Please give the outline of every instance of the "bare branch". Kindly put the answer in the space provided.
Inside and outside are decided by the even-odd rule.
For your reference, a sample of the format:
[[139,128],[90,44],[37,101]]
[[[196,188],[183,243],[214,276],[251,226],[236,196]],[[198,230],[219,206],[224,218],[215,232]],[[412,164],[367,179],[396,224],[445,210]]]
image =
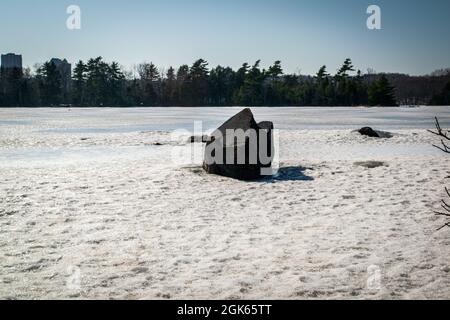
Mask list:
[[[435,125],[436,127],[436,131],[428,130],[428,132],[441,137],[445,139],[446,140],[450,141],[450,130],[443,130],[440,125],[438,118],[436,116],[435,121],[436,121]],[[444,145],[445,146],[444,142],[442,140],[442,142]],[[448,148],[446,145],[446,149],[448,150]]]
[[445,202],[446,201],[442,200],[442,208],[446,211],[450,212],[450,205]]
[[[437,117],[436,116],[435,121],[436,131],[428,130],[428,132],[441,137],[441,145],[432,145],[436,148],[444,152],[445,153],[450,154],[450,146],[445,142],[450,140],[450,130],[442,130],[441,126]],[[442,216],[450,219],[450,205],[445,200],[441,200],[441,206],[444,212],[433,211],[438,216]],[[450,227],[450,222],[448,222],[438,229],[439,231],[446,227]],[[450,191],[446,186],[445,190],[448,197],[450,198]]]
[[450,214],[440,212],[436,211],[434,211],[435,215],[438,216],[443,216],[450,217]]
[[446,227],[450,227],[450,223],[447,223],[438,229],[436,230],[439,231],[445,228]]
[[446,146],[442,141],[443,147],[435,145],[432,146],[446,153],[450,153],[450,147]]

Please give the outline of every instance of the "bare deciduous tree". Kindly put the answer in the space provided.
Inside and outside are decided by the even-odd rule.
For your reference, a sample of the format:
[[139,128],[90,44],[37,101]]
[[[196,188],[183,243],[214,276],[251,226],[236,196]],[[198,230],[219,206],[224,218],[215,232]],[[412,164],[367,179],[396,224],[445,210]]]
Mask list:
[[[447,218],[450,218],[450,206],[445,200],[441,200],[441,206],[444,211],[444,212],[435,211],[435,214],[438,216],[443,216]],[[450,227],[450,222],[447,223],[438,229],[438,231],[446,227]],[[445,188],[447,194],[450,199],[450,192],[448,188]]]
[[450,130],[443,130],[440,125],[438,118],[437,117],[435,118],[436,122],[436,131],[431,130],[427,130],[431,133],[441,137],[441,146],[436,145],[432,145],[435,147],[446,153],[450,153],[450,146],[448,141],[450,141]]
[[[450,154],[450,147],[449,143],[450,139],[450,130],[445,130],[441,128],[438,118],[436,116],[436,131],[428,130],[431,133],[441,137],[441,145],[432,145],[445,153]],[[443,211],[434,211],[437,216],[442,216],[450,219],[450,204],[444,200],[441,200],[441,206]],[[450,227],[450,222],[448,222],[438,229],[438,231],[446,227]],[[448,197],[450,198],[450,192],[448,188],[445,188]]]

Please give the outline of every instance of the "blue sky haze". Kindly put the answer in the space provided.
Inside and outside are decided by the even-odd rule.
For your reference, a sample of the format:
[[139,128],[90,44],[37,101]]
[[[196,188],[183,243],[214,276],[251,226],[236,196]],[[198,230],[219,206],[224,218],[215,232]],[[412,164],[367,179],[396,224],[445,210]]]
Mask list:
[[[321,65],[326,64],[330,72],[334,72],[346,57],[351,57],[356,67],[364,71],[369,67],[379,71],[401,72],[413,74],[425,74],[439,68],[450,67],[450,18],[450,1],[442,0],[425,1],[413,0],[315,0],[121,0],[3,0],[0,15],[0,53],[15,52],[23,55],[25,65],[31,66],[35,63],[45,61],[52,57],[63,57],[72,62],[100,55],[109,61],[115,60],[127,67],[145,61],[152,61],[159,66],[165,67],[191,63],[201,57],[207,60],[211,66],[228,65],[237,68],[244,62],[252,63],[258,59],[262,59],[262,65],[266,67],[276,60],[280,59],[286,72],[315,73]],[[66,8],[73,4],[80,5],[82,12],[82,29],[73,31],[66,29]],[[380,5],[382,12],[382,30],[368,30],[366,26],[367,15],[366,10],[370,4]]]

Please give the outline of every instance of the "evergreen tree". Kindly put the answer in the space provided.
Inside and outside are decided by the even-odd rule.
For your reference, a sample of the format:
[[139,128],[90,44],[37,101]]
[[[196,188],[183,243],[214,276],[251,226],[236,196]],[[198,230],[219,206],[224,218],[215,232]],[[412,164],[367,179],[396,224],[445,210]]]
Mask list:
[[316,86],[313,99],[312,104],[317,106],[328,105],[333,101],[334,96],[334,92],[330,77],[326,69],[326,67],[324,64],[319,70],[316,75]]
[[176,96],[176,100],[177,104],[182,105],[189,105],[190,97],[190,89],[189,70],[189,66],[187,65],[181,65],[177,71],[177,81]]
[[269,67],[269,68],[267,71],[267,77],[268,77],[273,81],[277,80],[283,73],[283,70],[281,66],[281,61],[277,60],[279,61],[275,61],[273,65]]
[[74,70],[73,71],[73,103],[78,106],[84,106],[85,101],[84,97],[85,93],[86,81],[86,74],[87,68],[85,64],[80,60],[75,66]]
[[450,104],[450,82],[448,82],[440,94],[434,95],[430,102],[431,105],[445,105],[449,106]]
[[285,99],[285,95],[287,95],[286,88],[285,84],[281,81],[281,77],[283,74],[283,70],[281,66],[281,61],[275,61],[273,65],[269,67],[266,73],[266,77],[269,81],[264,87],[264,105],[272,105],[276,106],[284,104]]
[[91,59],[87,62],[86,69],[87,76],[86,81],[86,94],[87,104],[91,106],[103,106],[107,104],[109,98],[108,96],[109,92],[108,87],[108,77],[109,65],[103,61],[103,57],[98,57],[94,59]]
[[167,81],[171,82],[175,82],[176,79],[175,70],[171,65],[168,70],[166,75]]
[[176,103],[176,77],[175,70],[173,67],[169,67],[168,71],[167,69],[166,77],[162,83],[162,94],[161,101],[162,105],[168,106],[175,105]]
[[208,101],[208,74],[209,76],[208,64],[205,60],[200,59],[195,62],[190,69],[189,73],[190,87],[190,99],[189,104],[196,106],[201,106],[205,105]]
[[222,106],[227,105],[231,105],[235,86],[236,76],[235,72],[231,68],[227,67],[218,66],[210,71],[209,80],[209,102],[213,105],[217,105]]
[[106,101],[109,101],[108,105],[115,106],[119,106],[123,105],[125,100],[124,97],[124,86],[125,76],[121,70],[120,65],[116,62],[112,62],[109,66],[107,70],[108,87],[109,91],[108,98]]
[[39,82],[39,86],[41,94],[42,103],[45,105],[52,106],[58,105],[61,103],[62,95],[62,86],[61,75],[57,68],[55,64],[51,62],[45,62],[37,71]]
[[394,88],[390,84],[386,76],[382,75],[379,80],[375,81],[368,89],[368,101],[369,105],[374,106],[397,106],[397,101],[396,103],[394,92]]
[[138,72],[141,80],[145,81],[149,81],[152,82],[157,81],[160,79],[160,75],[156,66],[151,62],[152,63],[143,63],[138,66]]
[[368,103],[368,95],[367,90],[368,90],[367,86],[363,81],[362,75],[360,70],[358,70],[357,75],[354,80],[355,86],[355,91],[354,96],[353,105],[367,105]]
[[354,67],[350,58],[347,58],[344,62],[341,68],[340,68],[335,76],[335,105],[342,106],[349,105],[353,105],[352,98],[351,100],[352,91],[354,91],[354,86],[350,78],[350,72],[355,71]]
[[156,66],[152,63],[146,63],[140,64],[138,68],[138,72],[140,77],[142,97],[141,99],[142,104],[146,106],[154,106],[158,104],[158,92],[160,84],[160,75],[158,70]]
[[325,65],[321,67],[317,73],[316,76],[319,83],[327,79],[330,75],[327,72],[326,67]]
[[347,58],[344,62],[342,66],[338,71],[337,73],[337,77],[341,77],[345,78],[349,76],[349,72],[355,71],[354,67],[350,58]]
[[258,60],[249,70],[245,75],[245,79],[243,84],[240,88],[237,94],[237,104],[242,105],[248,105],[259,106],[263,105],[264,101],[263,90],[263,85],[266,78],[266,72],[260,69],[260,60]]

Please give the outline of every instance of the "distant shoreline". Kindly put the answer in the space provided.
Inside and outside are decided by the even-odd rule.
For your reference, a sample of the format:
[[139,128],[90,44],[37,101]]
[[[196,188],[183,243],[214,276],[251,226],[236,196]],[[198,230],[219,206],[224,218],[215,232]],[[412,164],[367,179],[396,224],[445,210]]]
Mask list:
[[253,108],[274,108],[272,109],[281,108],[356,108],[354,109],[361,108],[367,109],[382,108],[403,108],[438,107],[445,107],[447,106],[431,105],[403,105],[399,106],[122,106],[124,107],[116,106],[83,106],[61,107],[29,107],[25,106],[17,107],[18,106],[10,107],[0,107],[0,109],[134,109],[138,108],[142,109],[163,108],[186,108],[184,109],[196,108],[200,109],[205,108],[244,108],[248,107]]

